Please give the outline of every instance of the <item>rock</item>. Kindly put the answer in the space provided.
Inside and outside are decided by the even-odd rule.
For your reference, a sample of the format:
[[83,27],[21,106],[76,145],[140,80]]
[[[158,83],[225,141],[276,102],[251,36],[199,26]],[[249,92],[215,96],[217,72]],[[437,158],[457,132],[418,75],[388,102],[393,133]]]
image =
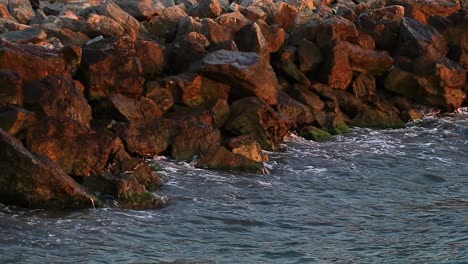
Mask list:
[[163,112],[161,110],[152,100],[145,97],[141,97],[138,99],[128,97],[121,94],[113,94],[104,100],[100,102],[93,107],[93,115],[95,119],[106,120],[124,121],[127,122],[148,118],[154,118],[162,116]]
[[376,81],[374,76],[360,73],[362,74],[357,75],[353,82],[353,92],[356,97],[360,99],[364,102],[371,103],[377,100],[377,94]]
[[35,15],[35,13],[29,1],[30,0],[9,0],[8,3],[8,8],[9,12],[19,23],[24,24],[28,24],[28,23]]
[[199,33],[195,32],[191,32],[184,36],[179,37],[169,46],[167,54],[169,68],[175,73],[185,72],[191,63],[203,57],[207,52],[205,48],[209,46],[209,42],[207,38],[203,35]]
[[136,52],[134,48],[134,42],[130,39],[126,37],[119,38],[115,37],[98,41],[84,47],[83,51],[82,60],[79,70],[79,78],[83,83],[87,90],[87,97],[91,100],[96,100],[116,93],[120,93],[132,97],[137,97],[143,94],[144,83],[143,72],[140,61],[136,56]]
[[149,21],[145,23],[150,35],[154,38],[159,38],[170,41],[174,39],[176,34],[178,24],[181,19],[187,16],[186,12],[182,8],[178,6],[172,6],[162,10],[161,14],[153,18]]
[[42,30],[37,28],[31,27],[23,30],[17,31],[8,32],[0,35],[0,37],[10,42],[19,43],[19,44],[36,43],[47,40],[47,36],[46,33]]
[[314,119],[312,112],[309,107],[291,98],[290,96],[283,92],[278,92],[278,103],[277,108],[279,113],[284,116],[289,120],[293,127],[302,127],[306,125],[309,125],[313,123]]
[[[285,42],[286,38],[286,34],[284,30],[285,29],[283,29],[277,25],[270,25],[266,24],[266,22],[262,20],[260,20],[255,23],[255,25],[256,23],[259,27],[263,36],[264,36],[267,46],[269,52],[272,53],[279,51]],[[260,39],[261,41],[261,36]]]
[[423,56],[433,61],[436,61],[441,59],[447,54],[448,50],[447,44],[443,36],[432,27],[423,24],[415,19],[405,18],[402,20],[398,44],[395,53],[399,56],[407,56],[413,58]]
[[313,111],[315,119],[321,128],[332,134],[337,135],[348,133],[349,129],[347,125],[349,122],[349,118],[343,114],[340,108],[336,102],[327,101],[324,110],[320,111]]
[[264,58],[269,59],[269,48],[265,38],[262,33],[261,29],[256,22],[251,24],[244,27],[236,33],[236,42],[237,46],[240,51],[250,52],[254,52],[258,54]]
[[24,86],[24,106],[28,109],[34,111],[39,117],[48,116],[55,116],[68,117],[77,121],[88,127],[92,118],[91,108],[84,97],[82,84],[69,78],[55,75],[51,75],[43,79],[37,81],[31,82]]
[[228,150],[222,146],[212,146],[204,153],[196,163],[196,167],[209,169],[238,171],[254,173],[262,174],[264,170],[262,163],[254,161],[243,156],[238,154],[233,153]]
[[240,155],[257,162],[262,162],[270,160],[267,154],[263,154],[260,144],[253,138],[247,135],[238,136],[233,138],[229,140],[228,145],[232,153]]
[[358,32],[354,23],[344,18],[340,17],[333,17],[325,19],[319,21],[319,29],[317,37],[317,44],[321,47],[325,47],[331,45],[333,41],[340,40],[345,40],[352,39],[358,37]]
[[172,89],[176,103],[183,104],[190,107],[194,107],[199,106],[213,100],[222,99],[227,100],[229,95],[230,87],[225,84],[217,82],[203,76],[192,73],[183,73],[179,75],[167,78],[167,82],[172,83],[174,87]]
[[60,39],[64,46],[83,46],[89,41],[89,37],[85,34],[80,32],[76,32],[66,28],[59,28],[57,25],[53,24],[44,24],[39,27],[47,34],[47,36],[50,38],[54,37]]
[[125,34],[125,30],[121,24],[115,20],[109,17],[102,15],[94,14],[90,14],[86,21],[88,25],[89,31],[88,36],[98,36],[103,35],[101,36],[108,37],[121,36]]
[[366,110],[368,106],[364,103],[357,97],[352,94],[342,90],[332,89],[328,86],[319,84],[316,84],[311,87],[311,90],[318,94],[322,98],[329,100],[327,101],[332,101],[335,105],[339,106],[340,111],[343,111],[348,117],[352,118],[358,114]]
[[232,33],[231,33],[223,26],[219,24],[214,20],[210,18],[205,18],[201,20],[201,27],[200,31],[212,44],[216,45],[233,39]]
[[122,144],[120,139],[109,133],[97,133],[89,129],[72,119],[60,117],[51,117],[43,120],[35,124],[29,128],[26,141],[28,149],[36,153],[42,154],[57,163],[66,173],[76,176],[89,176],[101,173],[105,168],[110,157],[118,148]]
[[311,140],[318,142],[322,142],[329,141],[333,139],[333,136],[329,133],[324,130],[318,128],[312,127],[307,127],[302,130],[300,134],[304,139]]
[[0,106],[5,105],[11,104],[16,105],[22,105],[23,101],[22,80],[18,73],[14,71],[6,69],[0,69]]
[[291,78],[296,82],[307,87],[310,86],[310,82],[308,78],[299,70],[293,60],[295,59],[296,52],[296,48],[294,47],[289,46],[285,48],[281,54],[279,64],[278,66],[285,75]]
[[277,101],[277,93],[279,86],[275,73],[267,61],[257,54],[249,52],[236,52],[223,50],[219,50],[210,53],[205,56],[198,62],[192,65],[192,70],[211,79],[224,83],[237,88],[231,90],[231,94],[232,98],[239,98],[247,96],[255,95],[264,100],[268,105],[275,105]]
[[14,21],[16,20],[9,12],[7,8],[7,4],[2,4],[4,3],[0,4],[0,18],[2,18]]
[[246,17],[239,12],[233,12],[231,13],[225,13],[220,16],[216,18],[216,22],[223,27],[226,31],[231,33],[233,35],[242,28],[251,23]]
[[299,10],[301,12],[303,11],[314,10],[315,8],[313,0],[286,0],[285,2],[293,6]]
[[219,1],[217,0],[200,0],[197,4],[188,9],[188,13],[190,16],[204,18],[216,18],[221,15],[222,11],[222,7]]
[[277,149],[288,131],[290,126],[289,122],[282,116],[276,112],[262,100],[257,97],[247,97],[234,102],[230,107],[230,114],[224,128],[235,135],[250,135],[258,142],[259,142],[263,149],[273,150]]
[[397,113],[391,112],[385,112],[381,110],[377,109],[373,109],[369,108],[368,110],[357,115],[350,123],[354,126],[362,127],[377,128],[400,128],[405,126],[405,124],[399,117]]
[[177,33],[177,37],[183,36],[187,35],[192,32],[201,33],[202,23],[201,24],[201,19],[197,18],[194,18],[190,16],[185,16],[180,19],[180,20],[178,24]]
[[120,24],[123,29],[123,33],[128,35],[132,40],[141,39],[146,39],[149,35],[148,31],[145,26],[129,14],[123,10],[116,4],[110,0],[106,0],[101,5],[91,7],[87,10],[90,14],[94,12],[99,15],[107,17],[115,21]]
[[404,7],[399,5],[394,5],[376,9],[370,10],[360,15],[357,23],[360,30],[366,33],[371,35],[375,41],[376,48],[389,51],[393,50],[397,42],[400,28],[401,21],[405,15]]
[[147,79],[153,79],[157,76],[162,74],[165,66],[165,60],[164,47],[155,41],[139,40],[134,43],[135,45],[136,57],[140,59],[141,65],[142,65],[143,73]]
[[351,43],[354,43],[358,45],[362,48],[367,50],[371,50],[375,49],[376,45],[373,37],[369,34],[359,31],[358,34],[359,34],[357,38],[355,39],[351,39]]
[[122,139],[127,149],[131,154],[135,154],[143,157],[163,154],[173,142],[175,136],[178,130],[176,122],[168,119],[153,118],[149,119],[144,119],[133,121],[127,124],[125,123],[121,123],[114,126],[111,129],[115,131],[118,136]]
[[31,208],[52,208],[56,209],[73,208],[91,208],[99,205],[99,200],[86,192],[57,165],[46,158],[32,154],[24,148],[22,144],[12,136],[0,129],[0,168],[2,173],[0,177],[0,202],[7,204],[11,204]]
[[188,160],[207,151],[211,146],[215,146],[220,144],[221,137],[219,130],[211,126],[202,123],[196,122],[187,122],[182,124],[178,133],[175,138],[173,143],[171,156],[178,160]]
[[174,104],[174,99],[172,95],[172,91],[171,91],[165,87],[161,87],[158,82],[154,81],[153,81],[146,84],[146,94],[145,96],[154,102],[154,103],[161,111],[163,113],[169,110]]
[[405,96],[409,98],[418,98],[422,96],[419,89],[418,77],[411,73],[403,70],[395,66],[389,73],[389,74],[386,78],[384,83],[384,87],[388,90]]
[[323,81],[327,83],[331,87],[335,89],[340,89],[344,90],[348,88],[352,80],[353,75],[353,71],[350,64],[348,54],[349,50],[348,46],[343,42],[339,42],[334,44],[331,49],[327,49],[325,56],[328,59],[323,67],[321,76],[324,77]]
[[304,73],[307,73],[316,70],[320,64],[323,60],[323,57],[320,50],[317,46],[317,45],[312,42],[305,39],[303,39],[300,43],[297,52],[298,52],[299,62],[299,70]]
[[372,75],[381,75],[387,71],[393,64],[393,58],[389,55],[387,51],[381,51],[364,49],[359,46],[350,43],[346,43],[348,49],[348,53],[349,63],[353,71],[359,72]]
[[323,109],[325,106],[325,104],[318,95],[313,92],[306,87],[297,85],[293,85],[295,86],[288,88],[287,92],[291,97],[308,106],[313,110],[319,111]]
[[151,17],[156,11],[151,0],[114,0],[115,4],[116,4],[123,10],[124,10],[132,16],[137,19],[141,21],[142,20],[150,19]]
[[265,20],[267,19],[267,13],[265,12],[260,8],[256,6],[249,6],[247,7],[241,7],[239,10],[245,17],[253,22],[254,22],[260,19]]
[[49,75],[55,75],[70,76],[70,74],[67,70],[67,64],[63,56],[60,51],[53,50],[35,45],[17,44],[2,41],[0,44],[0,68],[13,70],[17,72],[24,82],[41,79]]
[[292,29],[294,25],[295,18],[299,11],[296,7],[281,1],[275,3],[270,5],[269,8],[263,10],[268,14],[267,19],[268,24],[278,24],[282,28],[286,30]]
[[9,106],[5,106],[0,108],[0,129],[2,129],[6,132],[12,135],[21,140],[25,138],[25,134],[28,128],[37,121],[36,115],[32,112],[26,110],[20,107],[11,105]]

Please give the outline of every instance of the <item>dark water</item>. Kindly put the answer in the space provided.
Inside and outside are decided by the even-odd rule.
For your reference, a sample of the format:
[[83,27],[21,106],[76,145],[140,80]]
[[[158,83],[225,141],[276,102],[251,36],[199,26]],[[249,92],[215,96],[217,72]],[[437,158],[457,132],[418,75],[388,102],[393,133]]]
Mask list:
[[468,114],[436,119],[429,119],[408,125],[405,129],[379,131],[356,129],[349,135],[332,142],[318,144],[293,137],[288,139],[281,153],[270,153],[270,175],[231,174],[194,169],[188,164],[175,164],[159,158],[156,162],[163,165],[170,180],[159,194],[167,196],[171,205],[163,210],[147,211],[129,211],[113,209],[104,209],[68,212],[29,211],[0,207],[0,263],[426,263],[468,263]]

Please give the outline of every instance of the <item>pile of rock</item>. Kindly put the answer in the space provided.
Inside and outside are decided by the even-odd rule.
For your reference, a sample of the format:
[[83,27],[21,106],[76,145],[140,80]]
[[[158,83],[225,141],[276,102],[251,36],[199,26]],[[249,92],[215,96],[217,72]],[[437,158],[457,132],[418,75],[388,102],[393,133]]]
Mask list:
[[349,125],[379,128],[402,127],[408,120],[418,118],[414,106],[421,103],[450,112],[466,103],[468,59],[468,8],[458,0],[395,0],[373,1],[347,0],[242,0],[231,2],[224,0],[146,0],[42,1],[33,9],[29,0],[0,1],[0,169],[0,202],[30,207],[63,208],[81,208],[117,203],[119,207],[140,209],[162,207],[165,202],[151,192],[163,184],[163,180],[143,158],[155,155],[167,155],[177,160],[194,160],[197,167],[263,173],[266,158],[261,149],[276,150],[291,129],[309,139],[324,140],[335,134],[347,133]]

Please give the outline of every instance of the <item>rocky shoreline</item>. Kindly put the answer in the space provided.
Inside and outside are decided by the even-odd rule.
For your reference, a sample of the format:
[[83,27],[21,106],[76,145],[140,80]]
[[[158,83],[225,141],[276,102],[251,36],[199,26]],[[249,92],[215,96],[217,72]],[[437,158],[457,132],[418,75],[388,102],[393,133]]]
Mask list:
[[261,150],[276,150],[290,130],[310,140],[322,141],[347,132],[350,126],[377,128],[396,128],[421,117],[416,109],[420,104],[449,112],[467,104],[468,38],[468,2],[455,0],[384,0],[380,1],[348,0],[238,0],[175,0],[56,1],[2,0],[0,4],[0,189],[0,202],[31,208],[88,208],[104,206],[138,209],[160,208],[166,203],[152,192],[163,185],[164,180],[144,158],[164,154],[176,160],[192,161],[201,168],[264,173],[263,162],[269,159]]

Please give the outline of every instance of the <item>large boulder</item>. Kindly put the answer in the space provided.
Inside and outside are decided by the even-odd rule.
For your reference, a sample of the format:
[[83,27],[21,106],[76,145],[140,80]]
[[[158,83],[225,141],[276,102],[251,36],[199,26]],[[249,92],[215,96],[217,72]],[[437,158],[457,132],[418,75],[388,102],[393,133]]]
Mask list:
[[28,109],[35,112],[39,117],[48,116],[57,116],[68,117],[76,120],[86,126],[89,126],[92,116],[91,108],[85,98],[83,93],[84,88],[79,82],[69,78],[55,75],[51,75],[40,80],[28,83],[29,84],[24,85],[24,106]]
[[262,100],[257,97],[247,97],[234,102],[230,107],[230,114],[224,128],[235,135],[249,135],[259,142],[263,149],[273,150],[277,149],[290,128],[290,124],[288,120],[278,113]]
[[26,110],[20,107],[11,105],[9,106],[5,106],[0,108],[0,128],[19,139],[24,139],[26,135],[25,134],[28,128],[37,121],[37,117],[36,117],[35,113]]
[[162,73],[164,69],[165,65],[165,56],[164,47],[158,43],[154,41],[144,40],[136,40],[135,45],[136,57],[140,60],[142,67],[144,76],[148,79],[153,79]]
[[260,27],[257,23],[253,23],[245,26],[236,33],[236,43],[239,50],[240,51],[250,52],[254,52],[267,59],[269,59],[270,49],[265,37],[264,36]]
[[80,79],[87,88],[87,97],[91,100],[97,100],[115,93],[120,93],[132,97],[137,97],[143,95],[144,84],[143,71],[140,60],[137,57],[133,41],[127,37],[123,37],[119,38],[115,37],[98,41],[84,47],[81,64],[79,70],[79,75]]
[[18,73],[14,71],[6,69],[0,69],[0,106],[10,104],[18,105],[22,105],[23,101],[22,84],[22,80]]
[[260,174],[264,172],[264,168],[262,162],[257,162],[239,154],[234,153],[222,146],[212,146],[204,153],[196,163],[196,167],[209,169],[220,170],[227,170],[247,172]]
[[387,51],[383,51],[364,49],[359,46],[350,43],[346,43],[348,52],[349,63],[353,71],[373,75],[381,75],[386,72],[393,64],[393,59]]
[[234,98],[240,98],[255,95],[264,100],[268,105],[275,105],[277,102],[277,94],[279,86],[275,73],[267,61],[258,54],[250,52],[238,52],[222,50],[218,50],[210,53],[205,56],[198,62],[192,65],[192,70],[217,81],[225,83],[235,88],[231,89],[231,96]]
[[206,48],[210,45],[209,40],[203,34],[195,32],[191,32],[186,35],[180,36],[168,47],[167,56],[169,69],[175,73],[185,72],[192,62],[196,61],[203,57],[207,52]]
[[217,18],[223,12],[222,7],[219,0],[202,0],[190,8],[188,10],[188,14],[193,17],[206,18]]
[[19,23],[24,24],[28,24],[31,19],[35,16],[35,12],[34,11],[29,0],[9,0],[8,3],[8,8],[9,12]]
[[122,144],[120,139],[110,133],[102,132],[97,133],[91,130],[74,120],[67,118],[56,118],[47,118],[35,124],[29,128],[26,141],[28,148],[33,152],[41,154],[58,163],[63,170],[70,175],[79,176],[89,176],[101,173],[107,165],[110,157]]
[[306,105],[297,101],[292,98],[287,94],[283,92],[279,92],[278,97],[278,103],[277,108],[279,113],[286,117],[291,122],[292,126],[296,127],[302,127],[306,125],[309,125],[313,123],[314,119],[311,109]]
[[0,68],[5,69],[9,69],[17,72],[24,82],[28,81],[41,79],[49,75],[55,75],[70,76],[70,73],[67,71],[68,67],[63,55],[60,51],[48,49],[37,45],[23,44],[16,44],[4,41],[0,41]]
[[164,9],[162,11],[158,16],[156,16],[149,21],[145,23],[145,25],[150,33],[151,37],[170,41],[174,39],[176,35],[177,31],[177,27],[179,23],[184,17],[188,16],[186,12],[179,6],[175,5]]
[[344,41],[339,41],[331,46],[331,48],[327,49],[324,55],[327,59],[321,71],[323,80],[326,83],[331,87],[335,89],[347,89],[351,82],[353,77],[353,71],[350,64],[348,51],[349,51],[348,45]]
[[56,164],[45,157],[32,154],[17,140],[12,136],[0,129],[0,168],[2,172],[0,175],[0,201],[6,204],[10,204],[32,208],[53,208],[57,209],[68,208],[90,208],[99,205],[97,198],[87,193],[70,177]]
[[25,29],[16,31],[11,31],[0,35],[0,38],[3,38],[8,41],[11,42],[22,44],[33,43],[38,43],[46,40],[47,38],[47,34],[42,30],[38,28],[30,27]]
[[123,10],[124,10],[132,16],[139,20],[144,20],[150,18],[156,11],[154,7],[153,6],[153,1],[151,0],[114,0],[115,3]]
[[188,160],[207,151],[211,146],[215,145],[219,145],[221,141],[220,131],[212,126],[195,121],[189,121],[181,124],[179,131],[175,137],[172,148],[171,156],[178,160]]

